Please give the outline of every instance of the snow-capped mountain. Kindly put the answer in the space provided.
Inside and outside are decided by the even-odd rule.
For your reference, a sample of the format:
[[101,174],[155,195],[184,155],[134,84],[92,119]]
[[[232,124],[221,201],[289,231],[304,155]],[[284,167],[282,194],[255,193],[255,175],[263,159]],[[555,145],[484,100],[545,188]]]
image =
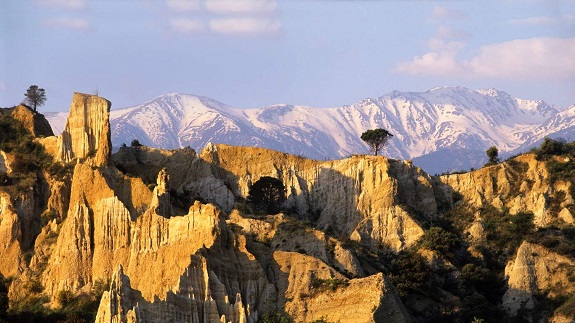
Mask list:
[[[507,93],[493,89],[473,90],[461,87],[438,87],[425,92],[403,92],[395,91],[375,99],[369,98],[352,105],[333,108],[316,108],[304,106],[277,105],[256,109],[242,109],[229,106],[206,97],[173,93],[164,95],[140,105],[111,111],[112,140],[115,148],[136,138],[144,145],[166,148],[191,147],[199,150],[209,142],[265,147],[317,159],[333,159],[355,154],[368,153],[367,147],[360,137],[367,129],[385,128],[394,135],[382,153],[392,158],[411,159],[431,174],[452,170],[458,170],[481,166],[486,160],[485,151],[489,146],[496,145],[501,153],[516,153],[518,149],[525,149],[545,136],[560,132],[570,141],[575,132],[575,106],[563,111],[542,101],[532,101],[513,98]],[[58,117],[50,115],[48,119],[53,125],[57,124]]]

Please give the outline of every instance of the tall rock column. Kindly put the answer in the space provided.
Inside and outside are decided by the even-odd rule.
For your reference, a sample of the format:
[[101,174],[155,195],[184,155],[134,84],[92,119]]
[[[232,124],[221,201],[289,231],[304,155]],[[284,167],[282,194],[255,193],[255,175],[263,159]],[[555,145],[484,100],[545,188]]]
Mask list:
[[84,158],[91,157],[92,165],[97,166],[107,164],[111,154],[111,134],[110,129],[109,114],[111,103],[107,100],[98,96],[79,93],[75,92],[73,98],[69,114],[66,125],[58,141],[58,157],[64,162],[69,162],[79,158]]

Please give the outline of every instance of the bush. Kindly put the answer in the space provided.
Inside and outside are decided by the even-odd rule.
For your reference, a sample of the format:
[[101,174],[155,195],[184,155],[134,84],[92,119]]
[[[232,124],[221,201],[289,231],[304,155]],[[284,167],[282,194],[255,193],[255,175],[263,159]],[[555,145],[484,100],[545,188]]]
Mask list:
[[542,160],[547,159],[552,156],[565,155],[567,154],[572,155],[575,149],[575,142],[567,143],[564,138],[553,139],[549,137],[545,137],[542,143],[538,149],[531,150],[535,153],[538,160]]
[[505,256],[497,261],[505,263],[508,257],[514,256],[515,252],[523,240],[528,237],[534,232],[535,226],[533,222],[533,213],[529,212],[519,212],[514,215],[509,214],[507,210],[500,211],[490,205],[481,209],[481,213],[486,222],[485,228],[486,236],[486,241],[487,247],[496,255]]
[[420,246],[437,252],[445,256],[449,256],[453,255],[454,248],[458,246],[461,242],[459,238],[454,234],[446,231],[440,227],[432,227],[426,231],[419,241]]
[[558,180],[571,181],[575,176],[575,164],[573,161],[563,162],[558,161],[553,159],[549,159],[545,164],[550,177],[550,181],[553,182]]
[[142,143],[141,145],[138,139],[133,139],[131,142],[131,146],[134,147],[141,147],[142,145]]
[[497,302],[499,298],[504,293],[504,280],[498,277],[494,272],[487,268],[470,263],[465,265],[461,270],[461,275],[462,287],[467,291],[475,291],[487,296],[493,302]]
[[0,115],[0,150],[4,151],[13,155],[14,159],[11,165],[14,172],[10,178],[5,176],[0,180],[5,187],[5,190],[12,196],[16,196],[28,190],[39,182],[39,178],[42,176],[41,171],[48,168],[53,164],[53,160],[52,156],[46,153],[42,145],[34,141],[35,137],[25,128],[21,122],[8,115]]
[[497,306],[489,302],[483,295],[475,293],[464,298],[462,303],[462,307],[460,311],[459,316],[461,322],[470,322],[474,320],[481,320],[489,322],[501,322],[502,317],[503,315],[499,313]]
[[568,317],[575,317],[575,296],[573,296],[557,309],[556,313],[562,314]]
[[0,318],[4,316],[6,314],[9,307],[8,290],[8,286],[9,282],[0,274]]
[[411,293],[425,294],[431,277],[431,272],[425,259],[420,255],[414,252],[406,251],[400,251],[391,261],[389,278],[398,291],[401,297],[404,297]]
[[279,312],[265,313],[264,313],[260,319],[259,318],[258,323],[293,323],[293,321],[286,313],[282,312],[277,311]]
[[68,306],[74,299],[74,295],[71,291],[67,290],[62,290],[58,292],[56,299],[62,308]]
[[345,287],[349,286],[349,282],[346,280],[334,278],[328,279],[324,279],[318,278],[314,276],[312,279],[311,288],[319,292],[320,291],[324,291],[328,290],[330,291],[334,291],[341,287]]

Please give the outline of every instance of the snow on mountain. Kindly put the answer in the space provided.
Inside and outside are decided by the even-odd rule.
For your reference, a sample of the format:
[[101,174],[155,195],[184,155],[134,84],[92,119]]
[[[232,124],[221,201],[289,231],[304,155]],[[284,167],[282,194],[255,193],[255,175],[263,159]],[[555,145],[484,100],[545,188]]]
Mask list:
[[[502,153],[511,153],[527,147],[547,135],[560,132],[571,136],[575,134],[575,106],[562,111],[542,101],[532,101],[513,98],[505,92],[492,89],[471,90],[463,87],[438,87],[424,92],[403,92],[395,91],[378,98],[368,98],[352,105],[332,108],[319,108],[281,104],[255,109],[242,109],[226,105],[206,97],[173,93],[164,95],[137,106],[111,111],[112,140],[115,147],[138,138],[141,144],[168,149],[189,146],[198,150],[202,148],[209,142],[264,147],[317,159],[333,159],[355,154],[369,153],[367,147],[360,137],[365,130],[377,128],[387,128],[394,136],[385,148],[382,154],[395,158],[410,159],[430,173],[479,167],[486,161],[485,151],[489,146],[496,145]],[[48,117],[50,122],[56,122],[54,118]]]
[[533,128],[525,137],[525,139],[521,145],[514,150],[519,152],[528,150],[531,147],[539,145],[543,140],[544,137],[548,136],[554,138],[561,138],[571,140],[575,139],[575,104],[566,109],[555,114],[536,127]]
[[64,129],[69,112],[48,112],[44,114],[44,115],[50,124],[55,135],[58,136]]

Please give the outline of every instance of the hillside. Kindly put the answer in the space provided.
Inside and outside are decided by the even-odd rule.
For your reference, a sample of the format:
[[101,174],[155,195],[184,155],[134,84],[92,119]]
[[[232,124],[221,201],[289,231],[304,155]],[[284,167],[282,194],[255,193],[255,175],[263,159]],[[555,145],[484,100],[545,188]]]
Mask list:
[[[400,159],[411,159],[430,174],[481,167],[486,161],[485,150],[492,145],[496,145],[502,154],[507,156],[527,151],[546,136],[561,137],[572,140],[574,108],[563,110],[541,101],[533,101],[514,98],[504,92],[493,89],[473,90],[460,87],[439,87],[423,92],[403,92],[395,91],[381,97],[365,99],[352,105],[330,108],[319,108],[281,104],[257,109],[242,109],[226,105],[206,97],[173,93],[163,95],[139,106],[111,111],[112,138],[113,146],[118,147],[135,139],[148,146],[166,149],[189,147],[198,150],[203,149],[208,142],[268,148],[319,160],[344,158],[354,154],[367,153],[367,147],[359,138],[366,129],[386,128],[395,135],[382,155]],[[66,116],[59,114],[48,118],[55,124]]]
[[[575,144],[547,139],[536,153],[524,155],[468,173],[432,177],[408,161],[377,156],[357,155],[333,161],[314,160],[264,148],[209,144],[199,153],[190,148],[166,150],[144,146],[122,147],[112,156],[110,102],[100,97],[75,93],[64,130],[59,137],[34,138],[30,133],[3,138],[0,144],[4,165],[0,185],[0,257],[9,261],[0,262],[0,320],[131,322],[450,322],[470,322],[475,318],[490,322],[518,320],[563,322],[574,320],[575,288]],[[253,188],[267,176],[286,189],[270,190],[280,213],[268,215]],[[20,122],[2,115],[4,127],[19,128]],[[28,159],[30,167],[17,167],[16,151]]]

